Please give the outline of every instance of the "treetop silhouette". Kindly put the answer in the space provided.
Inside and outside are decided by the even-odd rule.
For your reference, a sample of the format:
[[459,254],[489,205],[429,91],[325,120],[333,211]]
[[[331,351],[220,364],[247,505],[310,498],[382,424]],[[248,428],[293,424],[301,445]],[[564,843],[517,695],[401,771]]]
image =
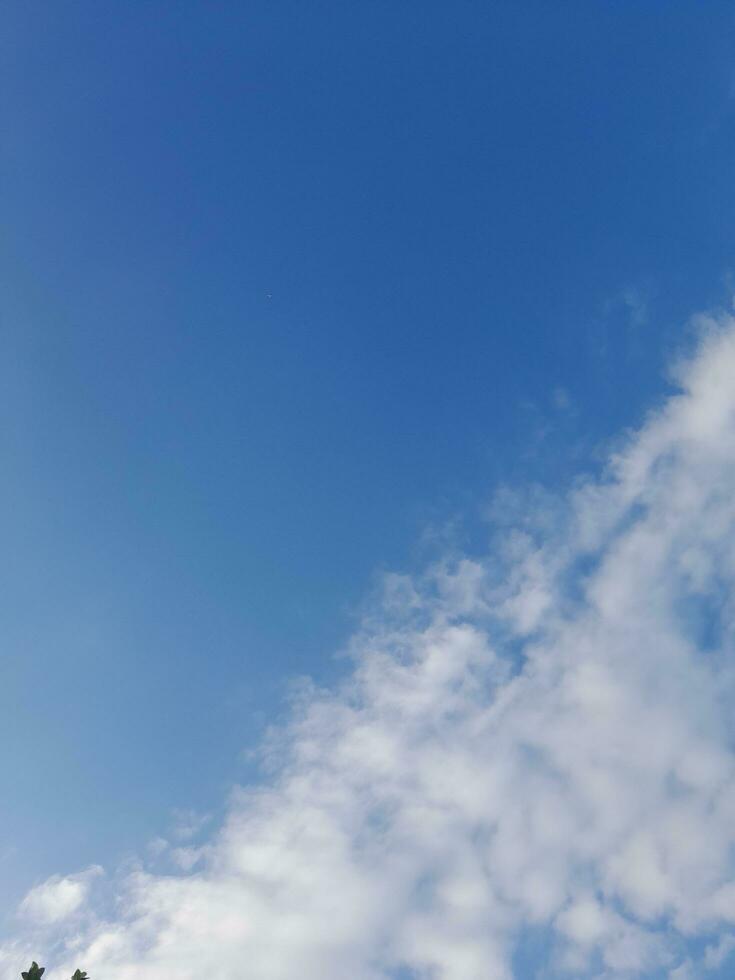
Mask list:
[[22,975],[23,980],[40,980],[40,979],[45,971],[45,967],[39,967],[37,963],[34,960],[30,968],[27,972],[22,972],[21,977]]
[[[41,980],[42,977],[45,971],[45,967],[39,967],[37,963],[34,960],[29,970],[21,973],[22,980]],[[82,971],[77,969],[70,980],[90,980],[86,971]]]

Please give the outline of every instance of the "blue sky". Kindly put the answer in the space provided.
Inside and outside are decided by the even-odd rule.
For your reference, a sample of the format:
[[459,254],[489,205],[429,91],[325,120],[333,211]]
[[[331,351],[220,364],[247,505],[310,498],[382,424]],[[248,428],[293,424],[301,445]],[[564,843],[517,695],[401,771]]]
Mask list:
[[190,810],[220,819],[232,786],[256,778],[251,755],[267,727],[284,716],[284,697],[297,676],[332,685],[352,669],[333,655],[353,640],[364,604],[386,571],[417,574],[444,549],[476,558],[492,535],[487,516],[503,485],[530,521],[519,487],[539,483],[552,495],[600,468],[614,444],[672,389],[663,368],[691,334],[690,315],[730,304],[735,194],[735,13],[730,3],[313,3],[10,2],[5,5],[1,55],[3,216],[0,355],[2,586],[0,912],[12,932],[17,902],[38,882],[93,866],[117,867],[175,831]]

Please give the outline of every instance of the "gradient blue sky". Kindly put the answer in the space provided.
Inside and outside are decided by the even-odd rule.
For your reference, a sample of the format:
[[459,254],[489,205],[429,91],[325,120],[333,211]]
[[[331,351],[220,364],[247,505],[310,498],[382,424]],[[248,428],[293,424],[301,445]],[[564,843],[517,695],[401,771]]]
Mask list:
[[724,301],[735,256],[735,9],[730,2],[544,2],[141,2],[8,0],[0,33],[3,213],[0,358],[2,579],[0,585],[0,772],[0,911],[6,914],[35,881],[97,862],[117,862],[171,826],[174,810],[217,811],[229,786],[253,772],[243,753],[278,715],[289,679],[303,673],[327,681],[344,668],[331,657],[351,633],[355,611],[381,568],[412,569],[428,534],[461,514],[471,546],[479,515],[499,483],[540,480],[554,486],[597,463],[599,448],[667,390],[661,367],[692,312]]

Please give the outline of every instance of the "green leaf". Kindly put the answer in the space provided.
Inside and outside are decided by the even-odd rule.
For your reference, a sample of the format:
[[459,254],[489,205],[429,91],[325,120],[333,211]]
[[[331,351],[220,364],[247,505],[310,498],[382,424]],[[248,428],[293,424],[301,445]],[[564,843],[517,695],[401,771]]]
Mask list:
[[77,969],[71,979],[72,980],[88,980],[88,974],[84,971]]
[[46,968],[40,967],[34,960],[30,968],[27,972],[22,972],[21,977],[22,975],[23,980],[40,980]]

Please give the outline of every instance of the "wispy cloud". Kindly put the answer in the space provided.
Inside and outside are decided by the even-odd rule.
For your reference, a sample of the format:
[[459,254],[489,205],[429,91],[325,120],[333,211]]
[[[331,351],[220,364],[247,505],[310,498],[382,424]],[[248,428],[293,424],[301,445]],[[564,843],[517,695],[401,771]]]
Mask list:
[[16,936],[0,955],[0,978],[11,980],[21,961],[44,955],[68,973],[77,964],[105,980],[190,980],[214,973],[224,979],[379,980],[398,972],[447,980],[507,980],[514,977],[514,953],[529,929],[544,929],[547,976],[569,972],[602,978],[642,977],[663,970],[672,977],[699,976],[725,962],[735,944],[735,756],[732,750],[735,532],[735,321],[702,319],[699,349],[676,369],[680,388],[609,461],[603,477],[578,483],[564,498],[505,491],[492,551],[485,559],[451,556],[416,577],[389,577],[385,594],[352,642],[354,670],[339,690],[302,690],[289,724],[267,743],[272,774],[262,786],[234,792],[225,824],[208,842],[190,873],[138,869],[117,879],[114,911],[103,918],[88,901],[86,921],[64,947],[50,924]]
[[639,328],[645,326],[649,319],[649,310],[651,298],[650,289],[639,286],[629,285],[620,290],[616,295],[606,301],[603,305],[603,312],[605,316],[609,316],[618,311],[624,312],[627,323],[634,328]]
[[645,325],[647,323],[649,314],[648,307],[648,297],[642,289],[634,287],[628,287],[622,291],[621,300],[628,312],[631,325],[638,327]]

